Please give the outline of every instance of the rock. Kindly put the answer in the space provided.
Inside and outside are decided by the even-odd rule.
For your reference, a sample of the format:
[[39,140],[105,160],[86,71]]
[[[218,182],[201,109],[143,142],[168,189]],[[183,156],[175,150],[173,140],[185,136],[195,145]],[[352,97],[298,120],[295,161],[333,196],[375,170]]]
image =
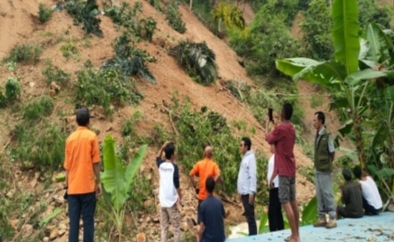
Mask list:
[[152,219],[154,223],[159,223],[160,221],[159,217],[157,216],[156,216]]
[[181,230],[184,231],[188,231],[189,230],[189,226],[187,222],[182,222],[180,226]]
[[15,219],[10,221],[10,224],[15,230],[17,226],[19,221],[18,219]]
[[141,223],[145,220],[142,218],[141,218],[139,219],[139,223]]
[[65,223],[61,223],[59,226],[59,230],[67,230],[68,227],[67,226]]
[[55,229],[57,228],[53,229],[50,233],[49,239],[52,240],[53,240],[58,237],[59,234],[57,229]]
[[25,236],[27,237],[29,235],[33,232],[33,226],[29,224],[24,224],[21,229],[21,233]]
[[106,130],[106,132],[108,132],[112,130],[112,126],[109,126]]
[[10,191],[5,195],[10,199],[14,198],[13,197],[13,193],[14,192]]
[[149,208],[153,206],[154,206],[154,201],[151,200],[153,199],[148,199],[150,200],[146,200],[144,203],[144,207],[147,208]]
[[53,198],[56,204],[59,205],[63,205],[61,204],[65,203],[64,197],[62,196],[57,196]]
[[43,240],[43,242],[49,242],[50,241],[49,237],[44,237]]
[[66,230],[64,229],[59,229],[58,234],[59,237],[63,236],[65,234]]

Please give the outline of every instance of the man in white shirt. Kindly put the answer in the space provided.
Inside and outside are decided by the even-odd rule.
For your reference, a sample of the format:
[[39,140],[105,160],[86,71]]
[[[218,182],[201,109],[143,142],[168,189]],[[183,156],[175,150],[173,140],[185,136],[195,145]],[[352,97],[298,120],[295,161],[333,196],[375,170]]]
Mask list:
[[[166,142],[161,148],[157,156],[156,160],[159,171],[160,178],[159,183],[159,200],[161,207],[161,217],[160,221],[161,225],[161,242],[168,242],[168,236],[167,236],[169,224],[171,223],[173,230],[174,238],[174,242],[181,242],[180,225],[180,218],[179,211],[177,207],[177,202],[180,203],[181,199],[181,194],[179,180],[179,171],[178,166],[174,163],[175,153],[175,148],[174,143]],[[165,159],[163,161],[162,156],[164,150],[165,155]]]
[[368,176],[363,172],[359,166],[358,166],[354,168],[353,173],[359,180],[359,185],[362,192],[363,206],[365,214],[366,215],[377,215],[381,212],[382,206],[382,200],[377,187],[372,177]]
[[[281,204],[279,200],[278,190],[279,182],[277,174],[272,171],[274,171],[275,155],[274,156],[275,149],[275,145],[270,145],[270,149],[272,156],[270,157],[268,165],[267,178],[269,189],[269,196],[268,217],[270,233],[271,232],[285,229],[284,228],[284,224],[283,217],[281,209]],[[271,179],[273,182],[270,184]]]

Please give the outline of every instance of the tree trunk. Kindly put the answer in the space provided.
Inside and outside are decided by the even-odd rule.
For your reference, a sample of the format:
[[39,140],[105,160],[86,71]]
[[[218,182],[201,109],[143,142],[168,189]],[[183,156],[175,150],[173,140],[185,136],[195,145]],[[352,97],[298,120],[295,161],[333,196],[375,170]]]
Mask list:
[[192,12],[192,6],[193,0],[190,0],[189,11]]
[[357,115],[356,114],[354,118],[353,116],[353,129],[355,137],[356,147],[360,164],[362,170],[365,171],[366,167],[366,159],[364,151],[364,144],[362,135],[361,124],[361,117],[360,117]]

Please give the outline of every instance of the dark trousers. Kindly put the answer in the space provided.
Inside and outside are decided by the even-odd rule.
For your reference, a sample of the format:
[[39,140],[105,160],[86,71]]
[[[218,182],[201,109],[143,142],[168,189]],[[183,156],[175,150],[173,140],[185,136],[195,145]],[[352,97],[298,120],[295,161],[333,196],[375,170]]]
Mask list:
[[94,242],[94,215],[96,203],[96,199],[95,192],[87,194],[68,195],[67,199],[68,203],[68,211],[70,222],[69,238],[69,242],[78,242],[79,230],[79,224],[81,215],[82,215],[83,225],[83,242]]
[[255,216],[254,205],[249,204],[249,195],[242,195],[241,197],[245,213],[244,213],[247,220],[249,231],[249,236],[252,235],[256,235],[257,233],[257,228]]
[[279,200],[278,189],[279,188],[269,189],[269,197],[268,216],[269,226],[270,232],[276,231],[285,229],[284,228],[284,224],[283,217],[281,209],[281,204]]
[[380,213],[380,209],[378,210],[376,209],[368,203],[368,201],[363,197],[362,196],[363,203],[363,207],[366,215],[378,215]]
[[201,203],[204,201],[199,199],[198,200],[197,216],[197,224],[200,224],[201,220],[200,215],[200,209]]

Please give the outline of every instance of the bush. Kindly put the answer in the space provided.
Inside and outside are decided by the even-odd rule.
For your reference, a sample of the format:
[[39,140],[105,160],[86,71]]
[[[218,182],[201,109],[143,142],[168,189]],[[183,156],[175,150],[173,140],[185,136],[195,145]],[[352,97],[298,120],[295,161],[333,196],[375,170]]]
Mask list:
[[238,55],[245,58],[246,67],[248,74],[252,75],[269,76],[274,77],[279,75],[279,73],[275,67],[275,59],[286,58],[289,56],[301,56],[302,50],[300,43],[292,38],[287,27],[280,16],[273,15],[267,7],[262,7],[255,17],[249,28],[249,34],[245,36],[241,32],[233,31],[229,33],[230,37],[230,43]]
[[77,48],[75,43],[70,39],[63,45],[62,45],[60,49],[63,54],[64,57],[68,60],[72,57],[76,60],[78,61],[80,57],[79,56],[79,52],[78,48]]
[[205,85],[209,85],[217,80],[217,67],[215,61],[215,55],[213,51],[209,49],[205,42],[201,43],[195,43],[188,41],[180,41],[178,45],[174,47],[170,50],[170,55],[172,55],[185,70],[192,79],[198,83]]
[[40,3],[39,6],[38,17],[41,23],[47,22],[50,19],[53,12],[50,8],[47,8],[44,4]]
[[42,49],[41,47],[37,45],[23,44],[24,45],[17,46],[12,49],[9,55],[9,56],[4,59],[5,62],[26,63],[33,61],[33,63],[37,63],[39,61],[41,53],[42,53]]
[[6,82],[5,85],[5,97],[7,98],[8,102],[10,102],[14,101],[19,98],[21,91],[21,87],[19,81],[17,77],[9,77]]
[[176,2],[171,2],[168,7],[166,17],[167,21],[168,19],[169,24],[173,29],[182,34],[186,32],[186,27],[181,17],[181,15],[178,11],[178,6]]
[[133,46],[130,46],[130,38],[127,33],[123,33],[123,34],[115,39],[114,44],[114,49],[115,55],[109,60],[102,65],[105,70],[109,68],[115,70],[120,73],[125,77],[133,76],[137,75],[152,83],[157,83],[155,78],[146,66],[146,62],[151,62],[156,61],[154,57],[150,56],[146,51],[136,48],[133,42]]
[[156,28],[156,22],[153,18],[149,17],[145,19],[140,19],[139,15],[142,11],[142,5],[140,2],[136,2],[132,8],[129,3],[123,2],[120,7],[116,6],[110,6],[106,5],[104,9],[105,15],[111,18],[114,23],[119,26],[122,26],[127,29],[128,32],[132,34],[139,39],[139,38],[143,38],[149,41],[151,41],[154,32]]
[[64,151],[66,136],[66,130],[64,125],[55,124],[45,120],[35,125],[23,123],[16,125],[14,135],[16,142],[11,149],[11,156],[15,158],[16,160],[21,162],[23,167],[29,167],[34,166],[34,168],[42,172],[52,172],[61,168],[64,158]]
[[360,0],[356,2],[358,3],[359,15],[360,28],[365,29],[368,24],[368,23],[373,22],[383,26],[384,28],[388,29],[390,28],[391,16],[392,15],[388,7],[379,7],[376,2],[375,0]]
[[7,107],[8,101],[5,95],[4,95],[2,90],[0,88],[0,108],[4,108]]
[[27,104],[24,110],[23,116],[26,120],[33,121],[45,116],[49,116],[52,112],[54,105],[52,99],[48,96],[42,96],[40,99],[31,103]]
[[311,1],[309,0],[258,0],[252,2],[252,7],[256,13],[260,11],[262,9],[266,9],[269,14],[265,17],[269,20],[271,16],[280,16],[280,17],[284,22],[287,26],[291,26],[294,19],[298,11],[304,7],[305,7],[306,2]]
[[84,24],[82,28],[85,32],[87,34],[91,33],[101,37],[103,36],[102,30],[100,28],[100,24],[101,20],[96,17],[100,13],[97,3],[96,5],[96,0],[90,0],[86,1],[86,3],[81,0],[67,0],[65,4],[65,8],[70,15],[74,17],[74,25],[79,25],[80,23]]
[[308,9],[304,12],[305,17],[300,26],[303,33],[303,39],[304,45],[307,51],[307,56],[316,59],[324,60],[328,60],[332,58],[334,51],[331,34],[328,30],[332,29],[332,24],[331,11],[330,7],[325,0],[312,0],[309,5]]
[[125,78],[119,71],[109,68],[102,70],[95,70],[90,67],[88,67],[78,72],[77,77],[76,88],[74,100],[77,105],[91,105],[96,104],[102,106],[107,114],[113,114],[113,109],[110,104],[124,105],[129,103],[136,104],[141,100],[142,96],[138,91],[132,78]]
[[173,102],[169,108],[174,122],[174,126],[178,133],[176,146],[177,156],[177,161],[185,167],[186,171],[190,171],[196,162],[202,159],[203,147],[207,144],[212,144],[214,151],[214,158],[221,170],[221,174],[222,184],[218,184],[218,188],[231,196],[236,190],[236,182],[238,173],[240,157],[239,148],[240,137],[234,136],[224,117],[217,113],[211,112],[204,108],[199,112],[192,111],[190,104],[186,99],[181,106],[177,99],[173,97]]
[[52,63],[49,62],[46,69],[41,73],[46,77],[46,82],[49,84],[53,82],[55,82],[63,86],[66,86],[70,78],[70,74],[57,67],[53,66]]
[[249,99],[251,90],[251,86],[246,83],[242,82],[239,82],[231,80],[225,83],[226,88],[229,90],[232,95],[241,101],[244,101]]

